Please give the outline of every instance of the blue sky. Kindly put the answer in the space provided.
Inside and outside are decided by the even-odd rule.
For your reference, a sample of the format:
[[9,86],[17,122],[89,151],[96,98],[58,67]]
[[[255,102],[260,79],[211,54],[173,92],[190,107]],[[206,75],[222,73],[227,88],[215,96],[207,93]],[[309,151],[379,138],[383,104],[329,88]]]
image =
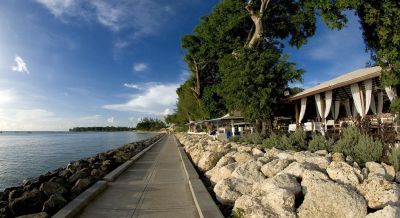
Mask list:
[[[162,116],[174,110],[176,99],[175,89],[181,84],[188,75],[187,68],[182,59],[184,52],[180,47],[180,38],[184,35],[190,33],[199,21],[200,17],[207,14],[218,1],[214,0],[122,0],[118,1],[96,0],[31,0],[25,1],[1,0],[0,8],[0,130],[64,130],[76,126],[103,126],[107,125],[122,126],[134,126],[140,118],[148,116]],[[304,83],[298,85],[308,87],[346,72],[364,67],[369,58],[364,46],[358,22],[354,16],[350,16],[348,27],[341,31],[330,31],[320,24],[316,35],[302,49],[286,48],[291,60],[297,62],[301,68],[305,69]]]

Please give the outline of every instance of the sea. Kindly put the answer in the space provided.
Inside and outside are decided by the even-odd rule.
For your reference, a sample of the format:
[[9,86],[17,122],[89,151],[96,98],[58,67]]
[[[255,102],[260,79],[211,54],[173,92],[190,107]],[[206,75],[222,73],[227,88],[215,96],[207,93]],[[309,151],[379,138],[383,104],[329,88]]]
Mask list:
[[8,187],[20,185],[24,179],[37,177],[42,174],[56,169],[61,167],[65,167],[70,162],[95,155],[95,154],[119,147],[125,144],[149,138],[156,135],[156,133],[147,133],[129,131],[125,132],[0,132],[0,191]]

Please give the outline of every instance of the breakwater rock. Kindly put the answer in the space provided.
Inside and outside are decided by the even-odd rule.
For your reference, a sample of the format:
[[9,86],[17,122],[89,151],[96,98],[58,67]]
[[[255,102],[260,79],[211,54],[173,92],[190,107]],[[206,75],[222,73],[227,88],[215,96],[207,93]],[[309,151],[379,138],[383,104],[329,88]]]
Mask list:
[[233,142],[212,141],[208,136],[192,135],[178,133],[177,137],[194,164],[210,181],[217,200],[224,205],[233,207],[232,213],[240,217],[347,217],[400,217],[400,187],[396,178],[400,178],[400,173],[396,173],[393,167],[382,163],[368,162],[363,169],[351,158],[339,153],[329,153],[323,150],[312,153],[308,151],[286,151],[275,149],[266,149],[261,145],[238,144]]
[[100,153],[94,156],[69,163],[66,167],[60,168],[40,176],[36,178],[24,180],[21,186],[7,188],[0,193],[0,218],[24,216],[22,217],[49,217],[54,214],[77,196],[114,169],[134,156],[147,147],[161,138],[165,134],[160,134],[151,138],[145,140],[139,141],[124,145],[119,148]]

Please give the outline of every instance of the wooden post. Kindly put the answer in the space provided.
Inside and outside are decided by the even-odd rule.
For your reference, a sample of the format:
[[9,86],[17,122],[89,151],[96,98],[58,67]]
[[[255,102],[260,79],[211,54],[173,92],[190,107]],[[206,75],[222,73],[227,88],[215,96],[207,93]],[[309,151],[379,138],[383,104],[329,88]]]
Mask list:
[[297,102],[295,102],[295,113],[296,125],[296,129],[298,129],[300,125],[299,120],[299,111]]

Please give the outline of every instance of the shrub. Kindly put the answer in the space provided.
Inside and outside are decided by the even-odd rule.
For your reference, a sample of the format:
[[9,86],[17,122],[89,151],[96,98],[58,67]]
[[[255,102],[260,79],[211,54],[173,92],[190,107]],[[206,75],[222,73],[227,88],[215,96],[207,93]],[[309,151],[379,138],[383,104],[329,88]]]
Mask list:
[[396,147],[398,148],[393,148],[390,153],[389,157],[389,161],[392,166],[393,164],[393,167],[397,170],[395,171],[399,171],[400,169],[400,147]]
[[262,138],[261,134],[257,133],[252,133],[254,134],[244,134],[240,137],[239,141],[242,142],[252,144],[261,144],[263,140],[263,136]]
[[279,148],[279,147],[281,143],[281,137],[278,135],[274,133],[271,133],[269,137],[263,140],[263,142],[262,142],[265,147],[270,149],[271,148],[276,147],[274,148]]
[[361,133],[357,128],[353,127],[349,127],[344,129],[342,137],[334,144],[333,149],[336,152],[340,152],[346,155],[350,155],[357,162],[362,165],[369,161],[377,161],[381,160],[383,151],[383,146],[382,142],[378,140],[374,140],[373,138],[366,134]]
[[229,138],[229,141],[232,142],[239,142],[240,139],[239,136],[233,136]]
[[324,150],[331,151],[334,143],[333,139],[329,138],[328,140],[325,136],[319,134],[315,134],[314,136],[313,134],[312,140],[309,141],[308,150],[309,150],[313,152],[320,150]]

